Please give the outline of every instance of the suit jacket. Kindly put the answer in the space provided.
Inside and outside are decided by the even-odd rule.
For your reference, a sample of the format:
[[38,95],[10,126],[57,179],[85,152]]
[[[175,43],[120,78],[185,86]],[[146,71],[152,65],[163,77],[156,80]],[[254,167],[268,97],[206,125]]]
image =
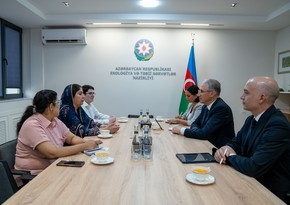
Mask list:
[[248,132],[251,120],[253,116],[248,117],[245,122],[245,123],[237,135],[228,145],[232,147],[236,151],[237,155],[231,156],[227,158],[227,163],[234,167],[237,170],[246,175],[256,178],[256,179],[284,201],[286,200],[286,193],[290,191],[290,124],[283,114],[273,106],[270,106],[262,115],[258,121],[252,137],[247,145],[245,142],[245,137]]
[[217,99],[213,104],[206,119],[205,118],[207,110],[207,106],[205,105],[203,106],[202,111],[198,118],[194,121],[189,129],[185,129],[184,134],[185,137],[207,140],[215,146],[219,148],[224,145],[232,139],[235,135],[234,128],[234,124],[233,117],[231,109],[221,98],[217,98]]

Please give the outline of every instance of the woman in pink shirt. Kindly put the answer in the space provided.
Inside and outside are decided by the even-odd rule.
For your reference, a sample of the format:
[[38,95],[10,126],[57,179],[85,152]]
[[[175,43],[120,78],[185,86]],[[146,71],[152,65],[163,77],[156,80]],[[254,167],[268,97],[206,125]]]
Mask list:
[[[70,132],[64,123],[57,118],[60,107],[60,102],[57,97],[57,92],[50,90],[40,90],[35,96],[33,100],[33,104],[27,107],[20,121],[18,122],[17,127],[18,140],[16,148],[15,169],[22,170],[26,170],[31,172],[31,174],[38,174],[51,164],[55,159],[75,154],[87,149],[92,149],[98,147],[102,142],[98,140],[92,140],[86,141]],[[64,146],[65,143],[73,146]]]

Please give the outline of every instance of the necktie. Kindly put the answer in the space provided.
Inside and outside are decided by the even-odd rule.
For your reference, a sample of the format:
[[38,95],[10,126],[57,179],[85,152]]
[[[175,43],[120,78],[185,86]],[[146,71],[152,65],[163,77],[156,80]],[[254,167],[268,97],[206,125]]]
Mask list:
[[251,122],[248,133],[247,132],[246,139],[246,143],[245,141],[246,146],[250,146],[250,141],[252,141],[255,127],[257,123],[257,122],[254,117],[251,121]]
[[205,124],[207,120],[209,115],[209,111],[207,107],[206,106],[205,110],[202,122],[202,126],[203,125]]

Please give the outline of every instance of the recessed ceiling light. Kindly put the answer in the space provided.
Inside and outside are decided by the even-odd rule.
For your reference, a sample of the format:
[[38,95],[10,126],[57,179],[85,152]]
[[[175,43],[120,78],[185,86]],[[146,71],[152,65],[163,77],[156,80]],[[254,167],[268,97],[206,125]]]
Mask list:
[[231,6],[232,8],[237,7],[235,6],[239,3],[232,3]]
[[179,25],[184,26],[210,26],[210,24],[198,24],[194,23],[196,24],[192,23],[182,23]]
[[119,25],[122,23],[118,22],[112,22],[108,23],[91,23],[94,25]]
[[160,25],[158,26],[162,25],[166,25],[166,23],[152,23],[146,22],[148,23],[136,23],[139,25]]
[[141,2],[140,0],[140,4],[142,7],[151,8],[156,7],[160,4],[159,1],[155,0],[142,0]]
[[67,2],[61,2],[67,7],[69,7],[71,5]]

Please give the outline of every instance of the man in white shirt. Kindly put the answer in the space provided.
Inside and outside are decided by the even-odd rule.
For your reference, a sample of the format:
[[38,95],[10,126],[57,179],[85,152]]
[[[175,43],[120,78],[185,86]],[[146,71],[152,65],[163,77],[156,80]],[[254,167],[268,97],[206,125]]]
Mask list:
[[82,107],[86,113],[90,118],[94,119],[94,121],[100,123],[100,124],[104,124],[115,123],[116,121],[116,117],[100,113],[92,103],[94,100],[95,93],[94,92],[94,87],[90,85],[83,85],[82,87],[84,95],[85,95],[84,100],[85,100],[82,105]]

